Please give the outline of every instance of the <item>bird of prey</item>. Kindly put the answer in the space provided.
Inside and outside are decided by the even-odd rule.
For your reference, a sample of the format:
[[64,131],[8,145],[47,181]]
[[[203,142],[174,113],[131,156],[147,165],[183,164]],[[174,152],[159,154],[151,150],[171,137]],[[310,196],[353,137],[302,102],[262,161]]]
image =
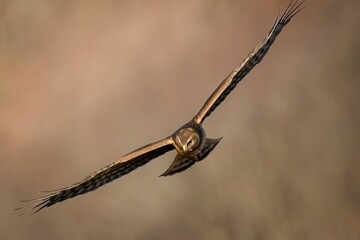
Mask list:
[[300,2],[291,0],[285,11],[280,17],[278,16],[273,26],[267,36],[245,59],[242,64],[228,75],[213,92],[196,115],[188,122],[182,126],[171,135],[161,140],[149,144],[129,153],[105,167],[91,174],[79,182],[64,188],[52,191],[46,196],[41,198],[25,201],[35,201],[30,204],[33,208],[35,213],[42,209],[63,201],[94,190],[118,178],[127,174],[141,166],[171,150],[176,150],[177,154],[171,165],[161,176],[169,176],[184,171],[196,163],[206,158],[211,151],[213,151],[222,138],[213,139],[207,138],[201,123],[218,107],[236,86],[252,69],[256,65],[261,61],[281,31],[289,22],[302,8],[303,1]]

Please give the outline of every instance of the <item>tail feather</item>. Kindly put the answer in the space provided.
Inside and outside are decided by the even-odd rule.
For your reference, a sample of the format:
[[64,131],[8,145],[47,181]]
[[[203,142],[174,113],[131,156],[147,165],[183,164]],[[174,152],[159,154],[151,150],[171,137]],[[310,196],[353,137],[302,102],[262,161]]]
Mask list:
[[206,158],[213,149],[215,148],[222,138],[215,139],[211,139],[207,138],[204,147],[200,153],[196,156],[192,158],[181,156],[183,155],[177,154],[174,160],[167,170],[162,174],[159,176],[168,176],[184,171],[189,168],[197,162],[202,160]]

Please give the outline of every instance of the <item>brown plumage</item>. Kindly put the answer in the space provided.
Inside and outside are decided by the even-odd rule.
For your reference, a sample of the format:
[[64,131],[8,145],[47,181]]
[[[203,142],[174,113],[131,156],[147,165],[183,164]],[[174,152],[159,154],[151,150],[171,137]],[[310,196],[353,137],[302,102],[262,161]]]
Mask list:
[[226,97],[246,75],[250,72],[253,67],[261,61],[277,37],[284,27],[301,9],[302,2],[291,1],[281,17],[277,19],[266,38],[250,53],[243,63],[226,77],[215,90],[206,101],[198,113],[191,120],[168,137],[162,140],[149,144],[123,156],[107,166],[91,174],[79,182],[64,188],[52,191],[47,196],[37,199],[22,201],[25,202],[31,201],[35,213],[46,207],[49,207],[65,200],[94,190],[101,186],[129,173],[139,167],[147,163],[151,160],[167,152],[175,149],[178,153],[169,168],[160,176],[168,176],[185,170],[193,165],[197,162],[205,159],[208,155],[217,145],[222,138],[212,139],[207,138],[201,123],[216,109]]

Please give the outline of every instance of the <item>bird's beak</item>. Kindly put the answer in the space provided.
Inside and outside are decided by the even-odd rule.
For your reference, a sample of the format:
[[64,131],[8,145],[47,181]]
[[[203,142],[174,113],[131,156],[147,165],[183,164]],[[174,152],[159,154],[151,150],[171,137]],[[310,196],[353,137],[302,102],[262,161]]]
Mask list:
[[187,152],[188,151],[188,147],[185,145],[186,146],[182,146],[183,152]]

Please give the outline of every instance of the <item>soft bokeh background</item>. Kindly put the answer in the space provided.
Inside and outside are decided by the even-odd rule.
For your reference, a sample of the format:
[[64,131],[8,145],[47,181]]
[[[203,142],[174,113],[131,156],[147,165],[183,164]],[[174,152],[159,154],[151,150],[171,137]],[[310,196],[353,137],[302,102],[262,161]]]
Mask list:
[[0,211],[0,239],[264,239],[360,239],[360,112],[360,13],[360,1],[307,1],[305,10],[288,25],[261,64],[256,67],[204,124],[209,137],[225,136],[216,149],[207,159],[181,174],[165,178],[158,177],[170,164],[175,154],[168,153],[129,175],[96,191],[51,207],[31,217],[18,217],[12,209],[19,206],[18,200],[39,196],[38,191],[52,189],[72,184],[131,150],[168,135],[192,117],[217,85],[265,36],[273,23],[280,6],[285,7],[289,1],[242,0],[236,1],[65,1],[27,0],[9,1],[1,0],[0,5]]

